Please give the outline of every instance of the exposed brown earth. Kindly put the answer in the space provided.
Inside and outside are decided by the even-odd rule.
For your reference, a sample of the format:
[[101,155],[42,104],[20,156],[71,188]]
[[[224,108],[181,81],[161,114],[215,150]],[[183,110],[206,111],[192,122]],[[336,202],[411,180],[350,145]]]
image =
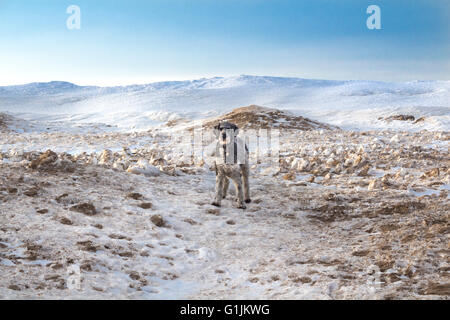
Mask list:
[[237,108],[229,113],[213,119],[205,121],[203,125],[206,128],[211,128],[220,121],[228,121],[236,124],[239,128],[246,129],[267,129],[271,128],[286,129],[293,129],[305,131],[322,129],[331,130],[337,127],[299,116],[296,116],[284,111],[253,105],[250,106]]

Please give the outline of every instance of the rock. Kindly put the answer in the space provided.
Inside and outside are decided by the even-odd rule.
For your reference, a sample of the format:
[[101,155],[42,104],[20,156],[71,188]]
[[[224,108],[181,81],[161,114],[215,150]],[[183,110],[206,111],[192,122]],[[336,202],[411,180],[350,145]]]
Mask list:
[[95,246],[92,241],[88,240],[87,241],[83,241],[77,242],[77,245],[79,245],[81,250],[91,252],[96,252],[98,248],[98,246]]
[[395,115],[384,118],[385,121],[399,120],[400,121],[414,121],[415,119],[415,117],[411,115],[403,115],[399,114],[401,115]]
[[14,285],[10,285],[9,284],[8,289],[18,291],[22,290],[21,289],[19,286],[12,284]]
[[359,171],[357,175],[360,176],[364,177],[368,175],[368,171],[372,168],[371,167],[370,165],[367,165],[365,166]]
[[69,196],[69,194],[65,193],[55,198],[55,200],[59,203],[60,203],[63,201],[61,200]]
[[354,162],[352,158],[347,158],[344,162],[344,167],[348,167],[352,166]]
[[357,250],[352,252],[352,255],[355,256],[361,257],[366,256],[370,253],[370,250]]
[[139,200],[143,198],[143,195],[139,193],[130,193],[125,197],[130,198],[131,198],[135,200]]
[[329,168],[335,167],[335,166],[339,164],[339,161],[334,158],[330,157],[331,158],[327,159],[326,163],[326,167]]
[[192,225],[199,225],[197,224],[199,223],[194,220],[190,218],[187,218],[183,220],[183,221]]
[[[154,166],[165,166],[167,165],[167,161],[163,158],[162,157],[158,157],[154,158],[152,157],[151,161],[150,159],[150,164]],[[204,164],[203,158],[202,160],[203,164]],[[201,166],[203,166],[202,164]]]
[[332,153],[331,149],[327,148],[323,150],[322,154],[326,157],[330,156]]
[[306,276],[307,277],[301,277],[299,278],[300,282],[305,283],[312,283],[312,279],[311,278]]
[[381,183],[384,189],[390,186],[392,186],[392,184],[389,180],[390,177],[392,177],[388,174],[384,175],[381,179]]
[[132,239],[124,235],[118,234],[113,234],[115,233],[108,235],[110,239],[124,240],[131,241]]
[[[290,163],[290,169],[292,170],[296,170],[298,168],[299,160],[298,158],[294,158]],[[282,160],[284,160],[283,158]]]
[[313,280],[309,277],[305,276],[306,277],[298,277],[293,279],[292,281],[297,283],[300,282],[305,284],[307,283],[311,283],[312,281]]
[[435,168],[431,170],[425,172],[423,176],[421,177],[422,179],[434,177],[439,177],[440,173],[440,172],[439,168]]
[[98,164],[103,165],[107,165],[111,163],[113,159],[113,155],[112,151],[107,149],[102,152],[99,157]]
[[59,279],[61,277],[57,274],[47,274],[49,275],[45,275],[44,278],[45,281],[55,281]]
[[414,121],[415,124],[420,122],[424,122],[426,118],[427,117],[421,117]]
[[58,160],[58,155],[54,152],[52,150],[48,150],[37,159],[32,161],[29,167],[33,169],[36,169],[47,168],[52,165],[52,164]]
[[339,163],[334,167],[333,171],[335,174],[339,174],[343,172],[342,171],[343,169],[341,164]]
[[132,257],[135,255],[131,252],[129,251],[126,251],[122,252],[118,252],[117,254],[122,257]]
[[162,217],[161,215],[157,214],[155,215],[154,215],[150,218],[153,224],[154,224],[158,227],[163,227],[165,226],[165,222]]
[[151,255],[147,252],[149,251],[144,251],[146,250],[142,251],[141,250],[140,255],[143,257],[148,257]]
[[11,188],[7,188],[8,193],[11,194],[15,194],[19,191],[18,190],[17,188],[13,188],[9,187]]
[[379,189],[381,187],[381,183],[379,179],[375,179],[371,181],[370,182],[368,187],[368,191],[374,191],[372,190]]
[[83,263],[80,267],[81,270],[88,272],[92,272],[93,268],[92,270],[92,266],[90,262],[87,262]]
[[283,175],[282,179],[285,180],[293,181],[296,178],[295,173],[291,172],[288,173],[284,174],[286,175]]
[[145,203],[141,203],[137,206],[143,209],[151,209],[152,207],[152,203],[147,202]]
[[141,159],[134,165],[130,166],[127,170],[127,172],[135,174],[142,174],[146,176],[159,176],[161,172],[158,168],[154,166],[149,164],[148,161],[144,160],[145,159]]
[[134,271],[132,271],[129,273],[129,277],[133,280],[137,280],[136,281],[141,279],[141,278],[138,272]]
[[220,214],[220,210],[218,209],[208,209],[207,208],[206,213],[214,215],[218,215]]
[[70,208],[70,211],[73,211],[82,213],[89,216],[93,216],[97,214],[97,212],[95,206],[89,203],[83,203],[81,204],[75,205]]
[[304,171],[308,171],[310,168],[310,163],[309,161],[305,159],[301,159],[299,163],[298,164],[298,171],[302,172]]
[[390,256],[382,256],[384,257],[379,257],[378,261],[376,261],[375,265],[378,266],[379,270],[382,272],[384,272],[390,269],[394,266],[395,262]]
[[391,143],[396,143],[400,142],[400,138],[398,134],[397,134],[393,136],[390,140]]
[[262,175],[267,176],[271,175],[269,176],[274,176],[278,174],[280,169],[278,167],[278,169],[274,167],[269,167],[264,169],[259,173]]
[[95,154],[91,154],[88,160],[87,159],[87,164],[96,165],[98,164],[98,162],[97,158]]
[[[180,171],[175,168],[177,167],[171,166],[162,166],[164,167],[160,167],[159,170],[164,173],[171,176],[178,176],[180,175]],[[210,170],[213,171],[215,170]]]
[[354,168],[355,167],[358,167],[362,161],[363,159],[361,155],[358,155],[355,159],[353,163]]
[[69,219],[65,217],[62,218],[58,221],[62,224],[67,225],[73,225],[73,222]]
[[401,177],[405,177],[406,175],[406,170],[403,168],[402,168],[394,175],[394,179],[397,180],[401,178]]
[[39,188],[35,187],[32,188],[24,192],[24,196],[25,195],[29,197],[34,197],[38,195]]
[[121,161],[118,161],[114,162],[114,163],[112,167],[113,167],[113,168],[118,170],[120,171],[125,170],[129,167],[129,163],[127,162]]

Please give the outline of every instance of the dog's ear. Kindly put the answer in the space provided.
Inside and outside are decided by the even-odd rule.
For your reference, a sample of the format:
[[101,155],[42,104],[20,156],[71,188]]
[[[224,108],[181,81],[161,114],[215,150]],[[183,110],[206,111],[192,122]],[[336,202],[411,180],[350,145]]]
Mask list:
[[239,128],[235,125],[233,123],[233,127],[235,136],[237,136],[239,133]]
[[214,125],[213,131],[215,136],[218,137],[219,137],[220,131],[220,123],[218,124],[215,126]]

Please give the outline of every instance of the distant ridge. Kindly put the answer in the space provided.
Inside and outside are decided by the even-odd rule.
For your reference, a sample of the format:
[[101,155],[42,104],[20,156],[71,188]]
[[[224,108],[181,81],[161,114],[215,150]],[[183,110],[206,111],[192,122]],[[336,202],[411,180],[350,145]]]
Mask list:
[[432,81],[388,82],[365,80],[336,80],[310,79],[291,77],[259,76],[247,75],[240,75],[241,76],[203,78],[190,80],[150,82],[145,84],[135,84],[116,86],[99,86],[93,85],[81,86],[70,82],[64,81],[34,82],[20,85],[0,86],[0,93],[5,92],[15,92],[30,93],[38,90],[42,90],[49,93],[57,93],[59,89],[61,91],[85,89],[90,90],[97,90],[111,92],[127,92],[131,90],[188,88],[191,89],[214,89],[238,87],[247,85],[254,86],[280,86],[297,87],[320,86],[329,86],[359,84],[373,85],[379,87],[390,87],[407,86],[411,87],[418,86],[424,86],[437,83],[441,83],[450,85],[450,81]]

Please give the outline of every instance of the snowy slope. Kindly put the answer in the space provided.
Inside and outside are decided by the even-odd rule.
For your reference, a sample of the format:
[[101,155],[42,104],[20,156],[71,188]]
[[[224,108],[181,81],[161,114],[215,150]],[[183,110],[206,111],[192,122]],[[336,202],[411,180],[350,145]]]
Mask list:
[[[119,87],[107,87],[79,86],[65,82],[35,83],[25,85],[0,87],[0,112],[7,112],[27,120],[45,120],[51,123],[58,121],[71,124],[102,123],[128,130],[139,130],[148,128],[156,124],[181,117],[194,118],[217,115],[238,107],[254,104],[288,110],[313,119],[351,129],[379,129],[383,128],[413,130],[450,130],[450,81],[419,81],[400,83],[390,83],[370,81],[338,81],[241,75],[236,77],[221,77],[184,81],[174,81]],[[415,125],[398,121],[388,123],[376,119],[399,113],[413,115],[417,118],[423,116],[427,117],[426,121]]]

